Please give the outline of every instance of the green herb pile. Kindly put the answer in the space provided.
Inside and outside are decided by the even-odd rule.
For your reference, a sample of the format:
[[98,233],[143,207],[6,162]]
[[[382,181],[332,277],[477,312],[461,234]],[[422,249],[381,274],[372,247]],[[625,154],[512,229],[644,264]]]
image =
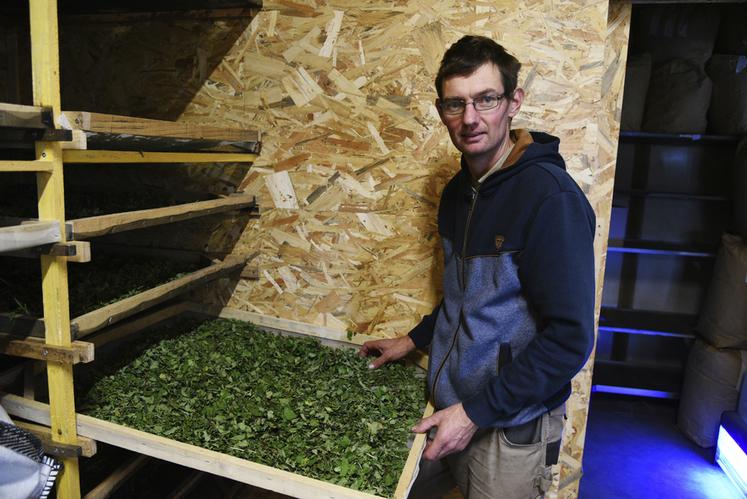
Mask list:
[[391,364],[377,370],[369,370],[365,359],[358,358],[354,350],[329,348],[310,338],[284,337],[264,332],[247,323],[220,319],[202,323],[189,333],[158,342],[116,372],[95,382],[80,403],[81,411],[95,417],[281,469],[379,495],[392,496],[408,453],[409,428],[419,419],[425,404],[422,380],[415,368],[401,364]]
[[[134,295],[198,269],[197,264],[169,261],[161,259],[110,256],[103,258],[95,258],[89,263],[68,266],[69,282],[69,296],[71,317],[76,317],[104,306]],[[39,316],[43,315],[40,265],[38,260],[6,257],[0,260],[0,311],[28,315]]]

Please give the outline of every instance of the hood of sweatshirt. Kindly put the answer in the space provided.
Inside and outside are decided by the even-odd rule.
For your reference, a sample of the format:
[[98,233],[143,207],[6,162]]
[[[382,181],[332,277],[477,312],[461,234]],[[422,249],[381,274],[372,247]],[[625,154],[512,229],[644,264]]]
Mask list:
[[[563,170],[567,169],[565,163],[559,152],[559,138],[543,132],[529,132],[522,129],[510,131],[516,142],[513,151],[509,154],[504,167],[489,175],[482,183],[480,187],[481,192],[488,193],[499,185],[520,172],[525,168],[533,164],[541,163],[555,166]],[[461,182],[467,190],[474,183],[463,156],[461,162]]]

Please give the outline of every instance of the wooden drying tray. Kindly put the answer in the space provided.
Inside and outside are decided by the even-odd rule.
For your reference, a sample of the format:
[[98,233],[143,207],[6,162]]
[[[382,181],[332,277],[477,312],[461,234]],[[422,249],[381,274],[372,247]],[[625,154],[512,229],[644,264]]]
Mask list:
[[68,221],[70,238],[80,240],[130,230],[171,223],[238,209],[256,208],[255,196],[237,194],[223,198],[189,203],[166,207],[125,212],[82,218]]
[[[246,264],[254,255],[246,257],[228,257],[222,262],[214,264],[132,296],[121,300],[72,319],[71,328],[74,338],[81,338],[110,325],[190,291],[207,283],[235,272],[240,272]],[[6,314],[0,314],[0,332],[0,336],[7,337],[29,336],[44,337],[45,332],[42,319]],[[0,353],[5,353],[1,347]]]
[[[151,434],[84,415],[77,414],[77,433],[82,436],[139,453],[291,496],[301,498],[315,499],[319,497],[375,499],[377,496],[304,476]],[[318,326],[230,309],[223,309],[218,316],[240,320],[250,318],[258,325],[273,332],[281,332],[320,338],[325,343],[346,346],[355,346],[372,337],[358,335],[347,341],[346,333]],[[43,425],[49,425],[49,405],[9,394],[0,394],[0,402],[10,415]],[[425,446],[425,434],[419,434],[415,438],[393,496],[398,499],[405,499],[416,476],[420,457]],[[193,304],[191,309],[199,314],[216,309]],[[431,416],[433,410],[432,404],[427,404],[423,417]],[[93,341],[98,345],[98,335]]]
[[[164,156],[150,153],[164,152],[173,153],[196,153],[200,152],[221,153],[237,153],[235,161],[240,161],[243,156],[259,154],[261,145],[259,132],[250,130],[201,126],[186,122],[176,122],[76,111],[63,111],[60,120],[62,127],[73,131],[74,139],[64,154],[67,160],[82,162],[91,157],[110,157],[110,162],[117,162],[117,158],[136,157],[124,154],[114,155],[113,152],[137,152],[149,157],[154,162]],[[72,152],[73,149],[87,149],[90,153]],[[93,150],[100,151],[94,155]]]

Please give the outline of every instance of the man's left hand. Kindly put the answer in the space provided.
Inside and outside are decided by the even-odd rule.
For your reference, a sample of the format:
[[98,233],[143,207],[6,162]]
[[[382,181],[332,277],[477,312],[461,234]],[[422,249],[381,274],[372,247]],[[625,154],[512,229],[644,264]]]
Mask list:
[[423,456],[427,460],[437,460],[449,454],[463,450],[469,443],[478,428],[467,415],[461,403],[459,403],[436,412],[429,417],[423,419],[411,430],[416,433],[424,433],[433,427],[438,427],[435,439],[427,443]]

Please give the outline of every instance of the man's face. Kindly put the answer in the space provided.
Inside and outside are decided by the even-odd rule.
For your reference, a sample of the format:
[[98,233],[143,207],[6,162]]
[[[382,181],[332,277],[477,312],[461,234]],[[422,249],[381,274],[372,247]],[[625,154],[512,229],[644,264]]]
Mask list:
[[[518,113],[524,92],[517,88],[513,96],[506,96],[499,100],[496,108],[478,112],[472,104],[467,104],[463,114],[453,115],[445,114],[442,105],[437,106],[442,121],[448,129],[452,141],[458,150],[462,152],[473,174],[486,172],[500,157],[510,145],[508,138],[510,119]],[[491,63],[485,63],[469,76],[455,76],[444,80],[442,89],[443,103],[449,99],[459,99],[469,102],[486,95],[503,96],[504,89],[499,69]]]

